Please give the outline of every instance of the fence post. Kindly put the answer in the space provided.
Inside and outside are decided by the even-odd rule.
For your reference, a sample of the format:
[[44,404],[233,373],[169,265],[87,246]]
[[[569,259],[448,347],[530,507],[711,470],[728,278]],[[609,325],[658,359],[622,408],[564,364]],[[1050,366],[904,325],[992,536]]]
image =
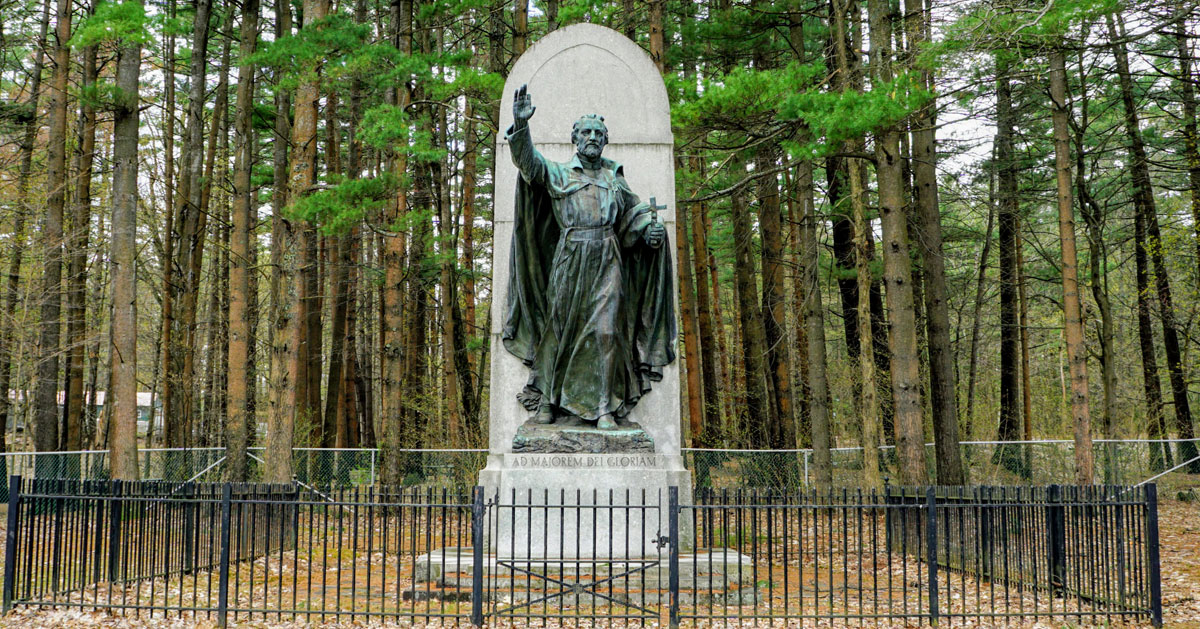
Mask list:
[[472,549],[473,553],[471,603],[471,623],[475,626],[482,626],[484,621],[483,598],[484,542],[484,526],[486,516],[484,498],[484,488],[476,485],[473,489],[472,518]]
[[8,509],[5,548],[3,594],[3,614],[11,610],[15,591],[16,554],[18,538],[18,533],[21,479],[21,475],[14,475],[10,477],[8,489]]
[[679,627],[679,515],[680,507],[678,486],[670,486],[668,490],[668,531],[669,553],[668,577],[669,593],[669,626],[673,629]]
[[1149,583],[1150,609],[1151,619],[1154,627],[1162,627],[1161,574],[1160,568],[1157,484],[1151,483],[1145,486],[1146,530],[1147,576]]
[[123,484],[121,480],[113,480],[111,484],[111,498],[109,512],[108,569],[108,582],[118,581],[120,552],[121,545],[120,541],[122,509]]
[[192,500],[194,496],[194,484],[188,481],[183,488],[184,503],[183,560],[183,569],[185,574],[191,574],[194,568],[194,561],[196,537],[196,505]]
[[938,624],[939,616],[937,547],[937,513],[936,492],[932,486],[926,489],[926,504],[927,508],[926,519],[927,565],[929,584],[929,600],[930,622],[934,625]]
[[1049,485],[1047,495],[1047,520],[1049,531],[1049,554],[1048,558],[1051,589],[1056,592],[1065,592],[1066,580],[1065,518],[1065,513],[1062,501],[1062,485]]
[[223,483],[222,488],[219,578],[217,616],[218,626],[224,628],[227,622],[230,549],[231,491],[232,487],[230,483]]
[[893,521],[891,491],[891,487],[885,477],[884,492],[884,511],[885,519],[884,523],[885,533],[885,547],[888,552],[893,552],[893,544],[892,537]]
[[65,480],[57,478],[53,483],[56,496],[53,500],[54,515],[52,549],[51,559],[53,564],[51,571],[52,592],[57,593],[59,589],[62,563],[64,503],[66,493]]

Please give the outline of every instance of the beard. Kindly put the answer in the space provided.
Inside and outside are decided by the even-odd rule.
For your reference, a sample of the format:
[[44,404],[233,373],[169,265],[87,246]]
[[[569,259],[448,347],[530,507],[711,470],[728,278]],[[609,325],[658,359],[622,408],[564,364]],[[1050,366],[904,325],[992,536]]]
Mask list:
[[578,148],[578,153],[589,160],[594,160],[600,157],[603,149],[601,145],[597,144],[583,143]]

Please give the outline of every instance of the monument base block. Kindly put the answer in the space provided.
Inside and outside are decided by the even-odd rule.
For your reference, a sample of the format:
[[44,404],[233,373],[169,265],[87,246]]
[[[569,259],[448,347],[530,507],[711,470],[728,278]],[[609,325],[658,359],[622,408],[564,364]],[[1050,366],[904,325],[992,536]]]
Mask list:
[[[583,561],[510,558],[485,554],[482,566],[476,566],[470,548],[447,548],[420,556],[416,559],[414,586],[405,593],[405,599],[459,601],[470,600],[473,572],[482,568],[493,600],[503,599],[511,604],[552,596],[553,606],[606,605],[623,601],[637,605],[664,605],[669,603],[669,568],[665,548],[661,555],[605,561]],[[755,565],[751,557],[732,550],[725,551],[681,554],[679,558],[679,592],[681,605],[749,605],[758,602]],[[593,589],[604,596],[593,596]]]
[[[488,532],[488,551],[505,556],[540,558],[639,557],[656,553],[668,534],[668,492],[670,487],[679,487],[679,500],[683,505],[691,502],[691,477],[680,456],[635,453],[559,454],[492,454],[479,480],[489,497],[498,497]],[[690,509],[682,511],[679,528],[681,550],[691,549]]]

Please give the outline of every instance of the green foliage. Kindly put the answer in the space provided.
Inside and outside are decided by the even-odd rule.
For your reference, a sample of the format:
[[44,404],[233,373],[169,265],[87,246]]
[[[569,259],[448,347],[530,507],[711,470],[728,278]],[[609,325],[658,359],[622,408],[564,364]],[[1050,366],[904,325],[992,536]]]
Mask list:
[[377,177],[361,179],[338,178],[329,187],[302,198],[290,208],[291,216],[321,225],[321,232],[329,234],[345,233],[353,226],[362,222],[365,217],[379,211],[394,196],[397,184],[395,177],[386,173]]
[[96,6],[95,11],[76,31],[69,44],[77,49],[108,42],[120,42],[145,44],[152,41],[151,34],[146,28],[147,22],[144,4],[136,0],[127,0],[120,2],[101,2]]

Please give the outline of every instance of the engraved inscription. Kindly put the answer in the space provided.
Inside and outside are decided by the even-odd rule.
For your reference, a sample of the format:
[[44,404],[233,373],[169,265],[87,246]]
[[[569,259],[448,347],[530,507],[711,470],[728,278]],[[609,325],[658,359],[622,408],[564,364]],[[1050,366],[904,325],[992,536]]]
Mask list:
[[659,456],[650,455],[624,454],[561,455],[546,454],[537,455],[517,455],[512,457],[514,468],[522,468],[601,469],[624,468],[649,469],[656,469],[663,466]]

